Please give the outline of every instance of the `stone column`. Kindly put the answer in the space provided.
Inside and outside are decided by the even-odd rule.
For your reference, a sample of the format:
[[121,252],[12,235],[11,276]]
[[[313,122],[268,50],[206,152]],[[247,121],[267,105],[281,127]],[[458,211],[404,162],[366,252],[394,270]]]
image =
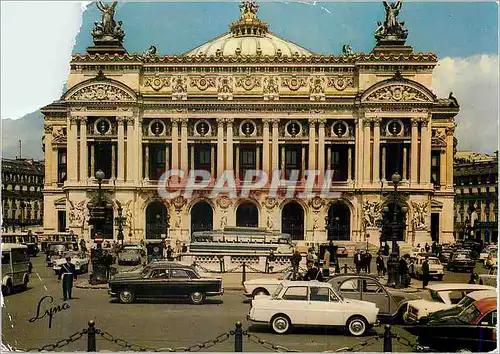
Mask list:
[[380,119],[381,118],[377,117],[373,119],[374,128],[373,139],[373,183],[377,185],[380,184]]
[[181,117],[181,150],[180,148],[181,156],[181,160],[180,162],[181,170],[183,170],[185,175],[187,176],[188,172],[188,128],[187,130],[188,123],[188,119],[187,117],[183,117],[182,119]]
[[370,184],[371,155],[371,140],[370,142],[371,134],[371,123],[370,119],[365,118],[363,121],[364,130],[363,135],[364,139],[363,146],[363,184]]
[[263,171],[270,175],[270,160],[269,139],[269,127],[270,119],[266,118],[262,118],[263,130],[263,147],[262,145],[263,150],[262,167]]
[[302,146],[302,152],[301,150],[302,159],[301,164],[300,179],[304,179],[304,176],[306,168],[306,159],[305,154],[306,156],[306,150],[305,146]]
[[90,160],[91,164],[90,171],[90,178],[94,179],[95,177],[95,145],[93,142],[90,147]]
[[144,162],[145,166],[144,171],[144,179],[148,180],[149,178],[149,144],[147,144],[145,145]]
[[407,150],[408,150],[406,146],[404,146],[403,149],[403,164],[402,179],[403,181],[407,181],[408,177],[407,174],[407,152],[408,154]]
[[111,179],[116,179],[116,146],[117,145],[113,144],[111,146],[111,154],[112,152],[111,161],[112,165],[111,172]]
[[80,120],[80,181],[84,183],[87,181],[88,173],[88,157],[87,150],[88,152],[87,141],[87,117],[81,117]]
[[331,145],[328,145],[327,150],[327,170],[331,170]]
[[450,127],[446,128],[445,132],[446,134],[446,142],[447,144],[446,149],[446,188],[453,189],[453,166],[454,144],[454,137],[455,125]]
[[318,138],[318,153],[317,168],[319,171],[320,180],[324,179],[325,163],[325,130],[326,118],[319,118],[318,121],[319,125]]
[[383,146],[382,149],[382,166],[381,170],[382,177],[382,181],[386,181],[386,177],[385,179],[386,173],[386,146]]
[[259,170],[260,168],[260,146],[257,145],[256,148],[256,170]]
[[410,148],[411,152],[410,165],[411,163],[410,172],[410,181],[412,185],[416,185],[418,182],[418,121],[420,121],[416,118],[411,118],[411,146]]
[[279,119],[277,118],[273,118],[272,123],[272,169],[273,171],[279,169]]
[[355,119],[355,132],[356,130],[355,142],[355,185],[359,187],[362,183],[363,175],[363,161],[362,157],[363,147],[363,142],[362,119]]
[[118,143],[117,141],[118,149],[118,171],[117,180],[123,182],[125,179],[125,141],[124,124],[125,118],[118,116],[117,119],[118,129],[117,133]]
[[[316,169],[316,118],[309,118],[309,147],[308,149],[309,153],[308,164],[307,169],[313,170]],[[302,177],[305,169],[305,162],[302,167]],[[303,153],[305,149],[303,147]]]
[[195,154],[195,150],[194,145],[191,145],[190,148],[190,165],[189,169],[192,170],[194,170]]
[[219,179],[222,175],[224,171],[225,166],[224,161],[224,118],[217,118],[217,127],[218,125],[217,132],[217,176]]
[[236,150],[235,154],[236,152],[235,161],[236,159],[235,168],[235,176],[238,181],[240,178],[240,167],[239,169],[240,162],[239,146],[238,144],[235,148]]
[[134,130],[133,126],[134,124],[134,120],[132,116],[127,119],[127,161],[126,178],[127,182],[133,182],[133,173],[137,166],[137,161],[134,156],[135,151],[134,150]]
[[283,176],[285,172],[285,148],[284,144],[281,148],[281,164],[280,162],[281,175]]
[[179,168],[179,148],[178,143],[179,145],[178,139],[179,141],[179,130],[178,125],[179,121],[178,117],[171,120],[172,128],[171,136],[172,142],[172,169],[174,170],[178,170]]
[[211,160],[211,178],[215,178],[215,172],[216,174],[215,167],[215,147],[212,143],[211,146],[211,156],[210,154]]
[[350,145],[348,148],[348,176],[347,178],[348,182],[351,182],[353,177],[352,174],[352,148]]
[[167,142],[165,149],[165,172],[169,170],[170,168],[170,147]]
[[137,185],[141,183],[143,179],[143,149],[142,138],[143,134],[142,127],[142,118],[138,116],[135,122],[134,130],[136,134],[136,147],[134,156],[136,159],[135,167],[136,165],[135,184]]
[[420,183],[425,186],[428,186],[430,182],[431,148],[431,136],[429,127],[430,121],[429,123],[429,118],[424,118],[420,121],[422,122],[421,145],[421,154],[420,159],[421,163],[420,176]]
[[227,127],[226,125],[227,133],[227,137],[226,148],[227,146],[226,155],[226,168],[229,170],[233,170],[233,163],[234,159],[233,154],[233,125],[234,119],[232,118],[228,118],[226,119]]
[[44,173],[45,177],[44,182],[45,185],[50,185],[54,182],[58,182],[53,180],[52,171],[52,166],[57,165],[58,159],[54,160],[52,148],[52,126],[44,126],[44,145],[45,153],[47,157],[45,160],[45,169]]
[[446,172],[447,174],[447,169],[446,152],[446,148],[445,148],[440,151],[440,180],[439,184],[441,189],[447,188],[446,187],[447,177]]
[[68,182],[76,182],[78,178],[77,173],[78,165],[77,150],[77,124],[80,118],[74,117],[70,117],[67,129],[68,133],[67,142],[67,156]]

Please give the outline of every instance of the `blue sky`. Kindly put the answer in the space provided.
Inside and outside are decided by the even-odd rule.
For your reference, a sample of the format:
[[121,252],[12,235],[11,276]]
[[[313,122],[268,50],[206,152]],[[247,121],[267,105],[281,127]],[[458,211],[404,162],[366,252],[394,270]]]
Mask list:
[[[295,2],[284,3],[272,2],[262,2],[259,12],[259,17],[270,24],[271,31],[285,38],[316,52],[326,54],[338,54],[343,44],[348,42],[356,52],[370,52],[375,43],[373,35],[377,22],[384,20],[384,7],[380,2],[360,3],[328,3],[320,2],[315,5]],[[146,50],[150,44],[155,44],[161,54],[180,54],[227,31],[229,24],[239,16],[238,4],[233,2],[201,3],[140,3],[127,2],[118,5],[116,18],[123,21],[123,26],[126,32],[125,47],[130,52],[141,52]],[[416,51],[435,52],[440,56],[465,57],[476,54],[498,54],[498,6],[494,3],[423,3],[409,2],[403,4],[400,20],[405,21],[409,32],[408,43],[414,46]],[[95,6],[89,6],[83,17],[83,24],[73,52],[83,53],[92,42],[90,32],[94,21],[100,18],[100,13]]]

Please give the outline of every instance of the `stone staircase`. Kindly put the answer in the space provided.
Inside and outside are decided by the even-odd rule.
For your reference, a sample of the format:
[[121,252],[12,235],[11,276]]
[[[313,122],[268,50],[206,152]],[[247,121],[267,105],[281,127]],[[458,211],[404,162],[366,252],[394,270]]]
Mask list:
[[[334,245],[341,247],[345,247],[348,251],[349,257],[353,256],[356,252],[357,249],[366,250],[367,244],[366,242],[342,241],[334,241]],[[406,242],[398,241],[398,243],[400,250],[400,254],[402,255],[406,253],[410,253],[411,249],[412,249],[412,245]],[[375,245],[368,242],[368,247],[369,251],[372,255],[377,254],[379,249],[379,245]],[[307,241],[305,246],[300,247],[300,251],[307,252],[307,248],[312,246],[317,250],[319,250],[319,244],[307,243]],[[390,242],[388,246],[391,246]]]

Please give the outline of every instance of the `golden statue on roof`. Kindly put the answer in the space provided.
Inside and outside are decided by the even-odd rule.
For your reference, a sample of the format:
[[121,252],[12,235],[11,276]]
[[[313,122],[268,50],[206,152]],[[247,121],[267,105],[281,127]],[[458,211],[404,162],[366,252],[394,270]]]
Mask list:
[[239,5],[241,13],[241,18],[245,20],[253,20],[258,19],[256,15],[259,8],[259,6],[256,2],[255,0],[245,0]]

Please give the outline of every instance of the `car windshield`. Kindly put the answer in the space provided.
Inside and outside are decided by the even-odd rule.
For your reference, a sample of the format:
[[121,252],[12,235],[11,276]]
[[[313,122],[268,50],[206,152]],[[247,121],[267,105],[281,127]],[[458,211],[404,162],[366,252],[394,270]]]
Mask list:
[[141,276],[144,276],[148,274],[149,272],[151,267],[149,266],[145,266],[141,272]]
[[279,295],[281,292],[283,288],[283,286],[284,285],[280,284],[274,293],[272,297],[274,299],[276,299]]
[[68,249],[66,245],[60,244],[58,245],[50,245],[49,250],[53,252],[63,252],[67,250]]
[[460,260],[465,260],[467,258],[466,255],[467,254],[457,254],[455,257],[455,259]]
[[479,310],[477,309],[475,305],[472,305],[467,308],[459,315],[459,319],[460,321],[465,323],[470,324],[481,314]]
[[456,305],[463,308],[466,308],[470,306],[474,301],[474,299],[468,296],[466,296]]
[[435,259],[429,259],[428,262],[430,264],[440,264],[439,260]]
[[435,301],[444,303],[443,299],[442,298],[438,292],[433,290],[429,290],[431,298],[431,299]]

